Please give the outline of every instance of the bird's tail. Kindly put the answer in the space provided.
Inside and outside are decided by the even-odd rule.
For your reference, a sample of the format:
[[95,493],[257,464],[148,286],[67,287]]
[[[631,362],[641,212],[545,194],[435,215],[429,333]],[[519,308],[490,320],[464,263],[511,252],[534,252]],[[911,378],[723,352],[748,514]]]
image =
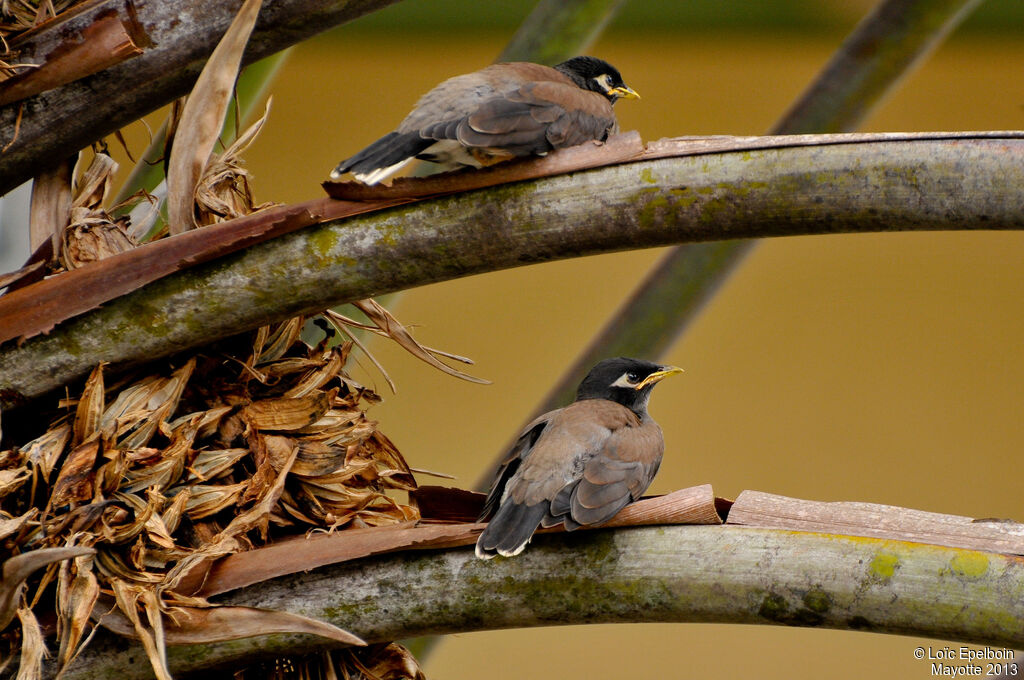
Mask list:
[[483,559],[490,559],[496,555],[513,556],[522,552],[547,512],[547,503],[542,502],[532,506],[517,504],[507,500],[498,510],[479,537],[476,546],[476,555]]
[[422,138],[418,132],[405,133],[391,132],[348,159],[341,162],[330,174],[331,179],[338,179],[347,172],[352,172],[359,181],[368,184],[376,184],[398,170],[422,151],[434,143],[434,140]]

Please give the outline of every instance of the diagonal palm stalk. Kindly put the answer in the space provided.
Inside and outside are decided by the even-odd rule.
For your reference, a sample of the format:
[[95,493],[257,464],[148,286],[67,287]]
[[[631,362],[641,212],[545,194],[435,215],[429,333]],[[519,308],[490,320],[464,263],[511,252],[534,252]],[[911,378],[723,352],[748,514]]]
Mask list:
[[[773,128],[770,134],[795,134],[851,131],[857,128],[870,111],[892,92],[901,79],[936,48],[982,0],[883,0],[852,32],[812,84]],[[692,244],[675,247],[665,255],[565,373],[527,421],[572,399],[576,386],[594,363],[607,356],[626,355],[655,359],[666,352],[752,248],[755,242],[744,240]],[[478,486],[485,486],[491,478],[490,468]]]

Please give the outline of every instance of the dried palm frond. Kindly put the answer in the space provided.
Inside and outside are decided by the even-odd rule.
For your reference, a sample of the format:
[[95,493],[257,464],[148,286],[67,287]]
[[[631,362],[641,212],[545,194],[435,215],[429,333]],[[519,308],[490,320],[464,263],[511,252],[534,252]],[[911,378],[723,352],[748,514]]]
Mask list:
[[[316,318],[326,337],[313,347],[301,339],[309,318],[297,317],[119,376],[100,364],[79,389],[67,392],[47,424],[0,451],[0,565],[0,640],[22,655],[21,677],[38,677],[45,633],[57,630],[57,666],[64,669],[88,643],[97,625],[140,640],[157,677],[168,677],[165,645],[202,643],[271,631],[315,634],[341,645],[362,645],[363,641],[333,625],[282,612],[211,606],[196,590],[215,560],[295,535],[414,522],[420,515],[398,492],[416,489],[413,472],[395,446],[365,414],[381,397],[345,372],[358,334],[342,344],[324,317]],[[246,0],[228,38],[209,61],[185,108],[172,115],[168,201],[173,232],[260,211],[240,156],[261,131],[267,113],[217,156],[214,152],[248,30],[260,8],[259,0]],[[117,166],[101,143],[79,157],[82,168],[54,173],[50,192],[39,192],[39,233],[59,248],[57,263],[70,270],[137,246],[128,218],[108,204]],[[336,677],[422,678],[414,659],[398,645],[378,645],[356,655],[331,654]],[[371,322],[366,326],[334,314],[330,322],[387,336],[426,362],[460,378],[477,380],[438,361],[437,355],[470,364],[469,360],[421,346],[402,323],[370,299],[356,303]],[[61,11],[74,0],[0,0],[0,34]],[[129,201],[148,200],[156,213],[157,200],[143,191]]]
[[195,196],[197,225],[204,226],[249,214],[271,206],[272,203],[256,204],[250,183],[248,174],[240,155],[250,146],[262,128],[269,114],[270,100],[264,114],[221,154],[212,156],[206,166],[196,188]]
[[[316,529],[333,530],[407,522],[419,518],[415,508],[392,497],[389,492],[416,489],[415,479],[403,456],[365,413],[380,397],[345,373],[353,344],[309,346],[298,337],[304,321],[296,318],[223,344],[220,351],[163,364],[153,374],[112,382],[104,365],[97,366],[76,398],[65,398],[48,431],[22,446],[0,452],[0,495],[16,514],[0,514],[0,545],[7,556],[67,546],[85,546],[96,554],[67,562],[29,583],[40,607],[50,600],[59,630],[58,662],[66,664],[77,655],[100,613],[103,592],[115,594],[105,607],[115,606],[141,641],[159,676],[163,674],[164,615],[191,595],[174,590],[184,574],[222,556],[262,545],[277,537]],[[38,507],[46,508],[40,521]]]
[[64,231],[60,257],[61,266],[69,270],[132,249],[138,245],[128,230],[128,217],[121,217],[116,220],[102,207],[109,194],[118,165],[102,147],[97,147],[91,163],[76,184],[70,211],[70,221]]

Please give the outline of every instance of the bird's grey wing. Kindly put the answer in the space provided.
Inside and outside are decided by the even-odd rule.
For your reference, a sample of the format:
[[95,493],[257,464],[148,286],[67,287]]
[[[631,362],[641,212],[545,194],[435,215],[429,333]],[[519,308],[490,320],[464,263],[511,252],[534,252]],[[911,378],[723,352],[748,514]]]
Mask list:
[[[569,406],[544,416],[544,426],[529,446],[520,446],[535,430],[529,428],[513,450],[518,455],[511,455],[488,499],[490,506],[498,505],[493,516],[477,540],[476,555],[487,559],[497,554],[509,556],[521,552],[536,530],[550,513],[550,502],[565,485],[572,485],[582,477],[584,461],[592,451],[597,451],[610,432],[600,417],[595,417],[591,406],[580,407],[586,402],[575,402]],[[631,411],[611,402],[605,402],[634,417]]]
[[564,487],[575,485],[582,477],[586,462],[602,450],[611,433],[630,419],[637,420],[630,410],[613,402],[601,400],[587,400],[575,402],[555,413],[514,476],[507,485],[507,498],[513,502],[534,505],[540,503],[549,504]]
[[[501,149],[516,156],[544,153],[551,150],[573,146],[592,140],[604,140],[617,126],[611,103],[599,94],[581,89],[573,84],[548,81],[526,83],[514,92],[487,100],[457,125],[456,132],[458,140],[466,146]],[[450,125],[444,130],[450,134]]]
[[532,448],[552,418],[560,412],[557,410],[543,415],[527,425],[507,454],[500,463],[496,471],[486,500],[477,521],[483,521],[492,515],[497,509],[505,492],[506,484],[516,474],[523,459],[528,456]]
[[[503,98],[510,95],[529,82],[540,81],[571,82],[568,78],[553,68],[525,62],[493,64],[478,71],[449,78],[423,95],[412,110],[397,128],[398,133],[421,132],[433,126],[453,121],[460,121],[474,112],[486,102],[495,98]],[[455,139],[451,137],[436,137],[436,139]]]
[[585,465],[581,479],[569,493],[561,496],[558,503],[552,503],[552,516],[562,515],[568,529],[577,528],[570,525],[599,525],[609,520],[629,503],[638,499],[646,491],[658,470],[664,451],[664,440],[659,426],[649,418],[636,427],[621,428],[611,433],[599,454],[592,456]]

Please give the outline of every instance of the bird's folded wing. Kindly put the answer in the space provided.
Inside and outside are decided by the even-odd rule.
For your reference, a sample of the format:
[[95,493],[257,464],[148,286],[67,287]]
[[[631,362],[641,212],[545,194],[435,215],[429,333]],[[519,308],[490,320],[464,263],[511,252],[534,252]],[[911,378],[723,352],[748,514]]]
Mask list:
[[577,145],[592,140],[603,140],[615,126],[615,118],[610,104],[603,96],[579,88],[574,85],[554,82],[533,82],[525,85],[509,95],[488,100],[458,125],[457,134],[459,141],[468,146],[505,149],[519,156]]

